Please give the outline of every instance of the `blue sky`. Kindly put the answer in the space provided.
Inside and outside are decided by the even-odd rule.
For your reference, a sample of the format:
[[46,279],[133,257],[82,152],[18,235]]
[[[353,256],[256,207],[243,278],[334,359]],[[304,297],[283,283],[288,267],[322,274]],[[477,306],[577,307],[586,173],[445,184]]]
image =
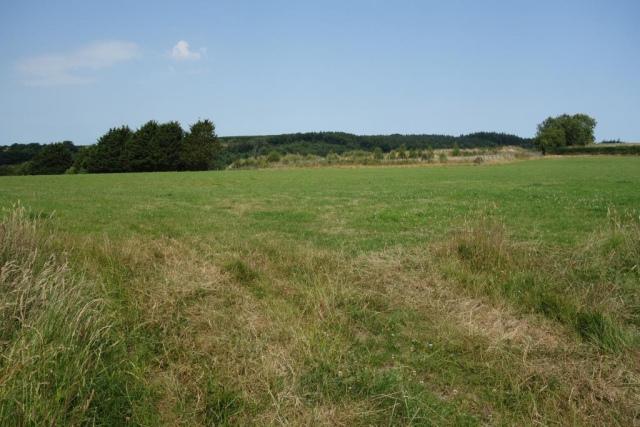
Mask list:
[[597,118],[596,138],[640,141],[640,1],[467,1],[357,0],[329,1],[274,0],[264,1],[49,1],[3,0],[0,4],[0,144],[70,140],[78,144],[92,143],[111,127],[127,124],[134,128],[151,119],[160,121],[177,120],[185,127],[203,117],[214,121],[219,135],[244,135],[318,131],[343,131],[361,134],[417,133],[459,134],[485,130],[534,136],[536,124],[551,115],[582,112]]

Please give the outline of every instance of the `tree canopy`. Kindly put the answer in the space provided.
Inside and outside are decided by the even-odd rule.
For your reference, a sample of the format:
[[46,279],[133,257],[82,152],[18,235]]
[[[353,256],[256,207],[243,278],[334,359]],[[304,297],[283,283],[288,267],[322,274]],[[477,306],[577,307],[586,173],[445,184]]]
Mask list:
[[550,116],[537,126],[537,132],[534,141],[534,146],[545,154],[549,148],[576,146],[584,146],[594,143],[595,139],[594,130],[597,123],[596,120],[585,114],[576,114],[572,116],[567,114],[563,114],[554,118]]
[[86,153],[86,159],[84,159],[84,166],[88,172],[97,173],[125,172],[129,170],[126,154],[126,149],[128,142],[132,137],[133,133],[128,126],[123,126],[119,128],[112,128],[104,135],[98,139],[97,143],[90,151]]
[[210,120],[199,121],[190,127],[190,133],[185,133],[178,122],[174,121],[160,124],[155,121],[151,120],[134,132],[127,126],[111,129],[98,140],[97,144],[82,152],[81,167],[92,173],[169,171],[190,170],[208,170],[215,160],[220,148],[214,125]]
[[34,175],[43,175],[62,174],[73,165],[73,156],[69,148],[68,144],[62,143],[52,143],[54,144],[45,145],[32,160],[28,168],[28,173]]
[[180,153],[181,164],[185,170],[207,170],[212,166],[219,153],[221,146],[220,142],[215,133],[215,125],[209,120],[201,120],[190,126],[190,130],[184,139],[183,147]]

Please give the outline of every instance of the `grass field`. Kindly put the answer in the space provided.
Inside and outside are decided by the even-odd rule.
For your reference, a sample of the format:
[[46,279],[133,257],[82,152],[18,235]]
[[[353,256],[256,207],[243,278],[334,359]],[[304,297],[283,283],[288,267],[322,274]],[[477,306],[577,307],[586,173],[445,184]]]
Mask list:
[[92,424],[102,425],[553,425],[640,425],[640,157],[533,160],[500,165],[299,169],[182,173],[12,177],[0,178],[0,205],[5,208],[0,241],[2,299],[0,303],[0,417],[11,425]]

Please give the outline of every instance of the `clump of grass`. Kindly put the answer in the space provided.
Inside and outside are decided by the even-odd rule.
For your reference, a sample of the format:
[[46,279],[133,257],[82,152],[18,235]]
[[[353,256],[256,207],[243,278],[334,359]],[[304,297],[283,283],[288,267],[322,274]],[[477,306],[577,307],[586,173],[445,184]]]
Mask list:
[[602,347],[609,350],[617,350],[626,343],[627,339],[621,329],[611,321],[611,319],[598,312],[579,312],[576,317],[575,323],[575,327],[582,337],[592,341],[598,344]]
[[614,210],[608,209],[608,216],[610,227],[602,245],[603,253],[611,262],[614,267],[626,270],[640,275],[640,215],[636,212],[630,212],[625,215],[621,215]]
[[55,249],[53,234],[47,232],[48,219],[43,219],[19,205],[3,211],[0,226],[0,416],[4,425],[77,425],[98,419],[103,423],[122,423],[127,415],[127,397],[125,393],[125,379],[117,362],[119,347],[113,333],[113,323],[106,311],[105,300],[100,297],[90,283],[77,276],[71,269],[65,255]]
[[514,253],[511,242],[508,237],[504,225],[496,221],[483,217],[477,225],[463,227],[452,240],[451,243],[453,252],[462,260],[468,263],[473,269],[481,271],[503,271],[513,265],[513,259]]

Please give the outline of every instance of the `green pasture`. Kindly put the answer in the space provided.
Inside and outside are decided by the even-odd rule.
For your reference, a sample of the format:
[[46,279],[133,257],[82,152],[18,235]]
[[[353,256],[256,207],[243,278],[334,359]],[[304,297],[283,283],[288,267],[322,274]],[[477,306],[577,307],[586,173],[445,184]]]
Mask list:
[[5,208],[18,201],[43,215],[54,213],[54,222],[62,231],[83,235],[106,235],[116,239],[140,236],[197,237],[216,239],[248,239],[263,233],[276,234],[286,240],[305,241],[323,247],[356,250],[375,250],[394,245],[411,245],[440,238],[449,227],[471,219],[480,212],[486,212],[505,222],[511,232],[523,239],[540,238],[550,242],[571,244],[604,223],[609,209],[622,212],[640,209],[640,157],[622,158],[564,158],[475,167],[461,166],[342,168],[97,175],[8,177],[0,179],[0,202]]

